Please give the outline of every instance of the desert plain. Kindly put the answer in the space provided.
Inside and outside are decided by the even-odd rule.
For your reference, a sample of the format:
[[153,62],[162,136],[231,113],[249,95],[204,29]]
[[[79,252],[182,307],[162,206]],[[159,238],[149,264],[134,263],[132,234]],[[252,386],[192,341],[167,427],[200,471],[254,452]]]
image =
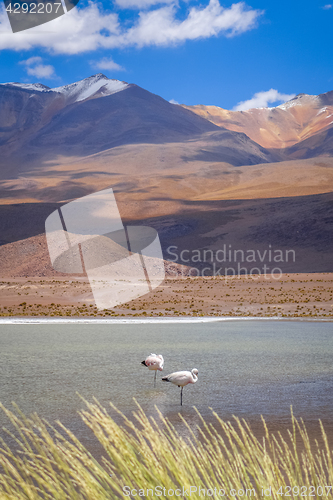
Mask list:
[[203,316],[220,317],[264,317],[333,319],[333,273],[298,273],[284,275],[278,280],[268,276],[205,277],[191,277],[187,276],[167,277],[159,287],[147,294],[128,303],[117,306],[112,309],[97,310],[88,279],[80,277],[57,277],[45,278],[37,277],[0,279],[0,316],[5,317],[39,316],[46,317],[154,317],[158,316],[169,317],[198,317]]

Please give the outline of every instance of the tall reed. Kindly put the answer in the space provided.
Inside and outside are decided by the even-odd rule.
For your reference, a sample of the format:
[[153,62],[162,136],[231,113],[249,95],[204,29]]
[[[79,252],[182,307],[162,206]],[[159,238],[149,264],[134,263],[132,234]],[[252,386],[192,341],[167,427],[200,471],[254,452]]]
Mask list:
[[[140,497],[151,498],[222,498],[235,499],[261,497],[279,500],[291,498],[333,499],[332,491],[328,487],[333,484],[332,456],[323,427],[323,450],[317,444],[312,447],[304,424],[291,416],[292,429],[287,442],[279,433],[276,437],[270,434],[264,421],[265,437],[261,441],[257,439],[245,421],[236,418],[233,424],[223,421],[214,413],[216,420],[215,425],[207,424],[200,415],[201,423],[195,431],[184,421],[189,437],[185,438],[178,434],[173,425],[158,412],[158,421],[147,417],[139,405],[132,422],[111,405],[124,419],[120,426],[97,401],[92,403],[86,402],[87,409],[81,412],[82,419],[95,435],[103,447],[107,457],[97,461],[76,437],[58,421],[56,429],[36,415],[28,418],[16,409],[15,414],[1,406],[16,429],[10,436],[15,439],[16,449],[9,448],[3,441],[0,450],[0,500],[15,500],[27,499],[72,500],[80,499],[99,500]],[[302,443],[302,452],[297,445],[299,439]]]

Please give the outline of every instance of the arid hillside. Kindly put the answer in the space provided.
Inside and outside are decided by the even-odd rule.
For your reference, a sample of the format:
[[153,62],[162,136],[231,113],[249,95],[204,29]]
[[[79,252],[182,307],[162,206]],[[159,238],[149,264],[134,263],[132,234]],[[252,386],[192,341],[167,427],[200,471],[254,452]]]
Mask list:
[[230,111],[214,106],[197,105],[184,107],[194,112],[215,124],[233,131],[242,132],[262,146],[269,149],[274,148],[284,149],[294,145],[332,127],[333,121],[333,90],[324,94],[316,96],[301,94],[286,103],[273,108],[257,108],[244,111]]

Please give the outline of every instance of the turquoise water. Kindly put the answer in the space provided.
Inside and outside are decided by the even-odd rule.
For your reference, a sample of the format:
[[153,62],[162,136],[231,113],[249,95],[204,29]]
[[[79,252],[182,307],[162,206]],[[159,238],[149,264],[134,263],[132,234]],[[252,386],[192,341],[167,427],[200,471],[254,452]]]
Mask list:
[[[154,404],[172,421],[180,411],[192,424],[199,423],[193,405],[205,416],[211,415],[210,406],[224,419],[230,419],[233,414],[254,420],[262,414],[269,420],[290,421],[290,404],[296,415],[306,417],[307,421],[321,418],[327,422],[332,421],[333,398],[333,324],[327,322],[275,321],[224,321],[210,323],[162,324],[0,324],[0,374],[1,378],[0,401],[9,408],[14,400],[26,414],[35,412],[51,421],[59,419],[82,437],[87,432],[76,412],[84,406],[77,393],[91,402],[94,395],[105,407],[111,401],[122,411],[129,415],[135,408],[134,397],[148,413],[155,414]],[[184,407],[180,407],[179,387],[161,381],[162,376],[177,370],[190,370],[195,367],[200,371],[198,383],[184,388]],[[153,373],[139,363],[151,352],[162,353],[165,359],[164,373],[158,372],[157,387],[153,387]],[[0,425],[7,422],[1,414]]]

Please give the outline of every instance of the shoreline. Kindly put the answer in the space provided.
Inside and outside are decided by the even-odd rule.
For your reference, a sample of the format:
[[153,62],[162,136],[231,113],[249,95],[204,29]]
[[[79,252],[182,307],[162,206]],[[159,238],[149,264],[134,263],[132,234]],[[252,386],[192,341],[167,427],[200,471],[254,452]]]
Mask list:
[[333,318],[324,318],[280,317],[258,317],[254,316],[250,317],[202,317],[198,318],[194,317],[182,318],[163,318],[159,317],[145,318],[99,318],[53,318],[27,317],[7,317],[9,318],[0,317],[0,324],[132,324],[153,324],[164,323],[168,324],[181,323],[204,323],[215,322],[238,321],[281,321],[304,322],[333,322]]

